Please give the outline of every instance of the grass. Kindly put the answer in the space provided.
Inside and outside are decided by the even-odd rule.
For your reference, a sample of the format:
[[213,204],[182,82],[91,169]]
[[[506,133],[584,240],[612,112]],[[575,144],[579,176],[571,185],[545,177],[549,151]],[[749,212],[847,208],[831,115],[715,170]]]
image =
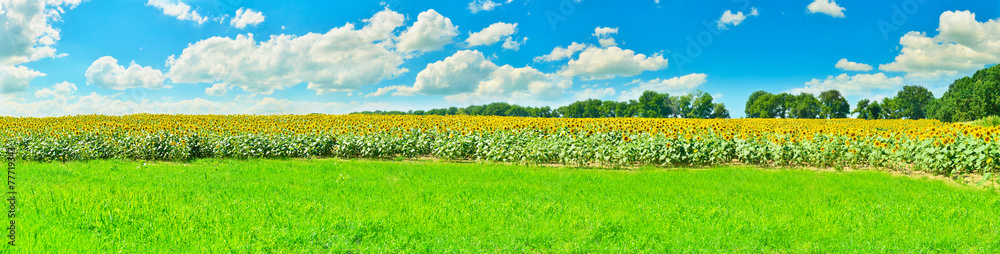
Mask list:
[[989,116],[981,119],[969,122],[971,124],[977,126],[983,127],[987,127],[1000,126],[1000,116]]
[[62,163],[27,163],[18,166],[17,250],[24,253],[77,252],[172,253],[363,252],[730,252],[951,252],[1000,253],[1000,193],[940,181],[916,179],[875,172],[846,173],[725,167],[694,170],[666,170],[651,168],[623,171],[516,166],[494,164],[321,160],[261,160],[249,161],[209,159],[186,164],[101,161]]

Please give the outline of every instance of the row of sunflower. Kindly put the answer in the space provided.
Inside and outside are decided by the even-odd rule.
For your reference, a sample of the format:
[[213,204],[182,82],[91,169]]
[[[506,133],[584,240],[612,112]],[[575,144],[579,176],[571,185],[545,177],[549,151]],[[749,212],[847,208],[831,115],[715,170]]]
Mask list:
[[997,172],[1000,155],[1000,128],[941,123],[935,120],[864,120],[846,119],[824,120],[784,119],[664,119],[630,118],[574,119],[460,116],[297,115],[163,115],[139,114],[123,116],[88,115],[45,118],[0,117],[0,146],[18,148],[18,157],[25,160],[52,161],[105,159],[169,160],[178,161],[200,158],[299,158],[308,157],[387,158],[432,156],[446,159],[494,162],[564,164],[583,166],[614,166],[659,165],[670,166],[713,165],[737,163],[768,166],[863,167],[909,168],[942,174]]

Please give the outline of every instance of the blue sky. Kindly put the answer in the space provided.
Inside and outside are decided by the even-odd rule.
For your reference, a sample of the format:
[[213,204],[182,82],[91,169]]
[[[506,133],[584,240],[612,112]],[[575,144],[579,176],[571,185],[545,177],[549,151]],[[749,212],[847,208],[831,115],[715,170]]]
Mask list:
[[742,117],[746,98],[754,91],[817,93],[838,88],[851,102],[891,96],[904,85],[923,85],[940,97],[953,80],[1000,61],[1000,1],[952,1],[918,0],[865,1],[847,0],[760,1],[746,0],[718,1],[527,1],[523,0],[399,1],[110,0],[0,0],[0,115],[23,116],[152,113],[264,114],[343,113],[364,110],[408,110],[479,104],[501,101],[525,105],[561,106],[580,99],[629,100],[645,89],[679,95],[702,89],[726,104],[735,117]]

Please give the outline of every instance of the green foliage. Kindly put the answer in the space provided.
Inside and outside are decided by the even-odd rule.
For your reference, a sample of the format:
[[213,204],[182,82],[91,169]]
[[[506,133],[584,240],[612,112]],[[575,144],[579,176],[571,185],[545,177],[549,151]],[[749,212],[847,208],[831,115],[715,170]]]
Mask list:
[[789,117],[803,119],[814,119],[818,118],[821,112],[821,106],[820,101],[815,98],[812,94],[806,93],[802,93],[799,95],[794,97],[790,101],[786,102],[789,110]]
[[838,107],[836,113],[833,108],[823,112],[823,108],[828,102],[822,102],[810,93],[802,93],[796,96],[786,93],[774,94],[764,91],[757,91],[752,94],[748,100],[747,107],[745,111],[748,118],[792,118],[807,119],[826,118],[840,113],[840,106],[833,95],[834,93],[839,96],[839,92],[835,90],[824,92],[824,94],[830,93],[829,104],[834,107]]
[[852,112],[858,119],[872,119],[873,116],[871,114],[869,109],[868,108],[871,102],[867,99],[865,99],[858,101],[857,104]]
[[17,247],[3,246],[5,253],[449,253],[480,252],[517,253],[695,253],[699,252],[748,253],[904,253],[1000,253],[1000,196],[995,192],[950,185],[941,181],[917,179],[876,172],[852,172],[846,173],[740,168],[673,170],[642,168],[635,170],[584,170],[547,167],[486,164],[318,160],[225,160],[208,159],[184,163],[149,163],[119,160],[58,163],[18,163],[18,184]]
[[926,110],[929,104],[935,99],[933,93],[921,86],[904,86],[902,90],[899,91],[893,100],[898,111],[898,119],[925,119],[927,116]]
[[702,91],[695,91],[691,94],[680,96],[671,96],[666,93],[658,93],[654,91],[645,91],[638,100],[622,101],[604,101],[597,99],[578,101],[554,110],[547,106],[543,107],[528,107],[499,102],[483,105],[476,105],[463,108],[452,107],[447,109],[418,110],[405,112],[401,111],[369,111],[355,112],[350,114],[389,115],[452,115],[495,116],[539,117],[548,118],[555,117],[578,118],[638,117],[655,118],[668,118],[672,117],[685,118],[729,118],[729,111],[725,109],[725,105],[720,103],[714,103],[712,96]]
[[[985,141],[981,133],[948,133],[951,137],[918,139],[890,133],[878,136],[849,136],[818,134],[805,140],[786,133],[754,133],[750,136],[738,138],[728,137],[710,130],[684,135],[671,136],[654,133],[636,133],[617,130],[597,131],[590,129],[545,131],[537,129],[476,132],[461,135],[455,131],[413,128],[396,128],[374,133],[350,133],[318,132],[311,134],[252,134],[240,135],[218,134],[173,134],[166,132],[134,136],[115,137],[102,134],[86,134],[48,137],[26,136],[12,143],[0,143],[4,147],[15,145],[20,159],[31,161],[57,161],[119,159],[182,161],[201,158],[304,158],[327,157],[390,159],[398,157],[412,158],[432,156],[444,159],[530,164],[562,164],[578,166],[602,165],[611,167],[645,165],[678,166],[701,165],[724,165],[737,161],[748,165],[831,167],[835,165],[854,167],[902,167],[912,165],[920,170],[943,175],[970,173],[1000,172],[1000,159],[993,161],[988,158],[1000,158],[1000,142]],[[1000,137],[985,133],[994,141]]]
[[543,107],[535,107],[514,105],[502,102],[497,102],[484,105],[475,105],[462,108],[452,107],[445,109],[417,110],[413,110],[405,112],[401,111],[380,111],[382,110],[370,111],[354,112],[350,114],[386,115],[462,115],[485,116],[506,116],[529,117],[541,117],[545,118],[554,117],[559,117],[558,113],[547,106]]
[[556,110],[562,117],[571,118],[633,117],[656,118],[697,118],[701,119],[714,118],[729,118],[729,113],[724,104],[714,102],[712,96],[702,91],[694,91],[693,93],[681,96],[671,96],[666,93],[658,93],[654,91],[646,91],[636,100],[631,100],[627,102],[603,101],[596,99],[575,102],[567,106],[561,107]]
[[821,104],[821,108],[819,118],[824,119],[832,119],[847,118],[848,114],[850,114],[850,106],[846,99],[842,96],[840,92],[836,90],[829,90],[821,93],[819,97]]
[[937,119],[948,122],[959,122],[972,121],[992,115],[1000,115],[1000,65],[994,65],[994,66],[978,71],[971,77],[965,77],[957,80],[949,86],[948,90],[939,101],[941,102],[930,103],[927,109],[929,118]]
[[985,127],[989,127],[1000,126],[1000,116],[997,116],[993,115],[995,116],[990,116],[971,122],[971,124],[978,126]]
[[[870,101],[866,99],[859,100],[853,112],[857,117],[859,119],[875,120],[876,119],[885,119],[887,114],[883,111],[883,105],[880,105],[878,101]],[[883,104],[887,103],[884,99]]]

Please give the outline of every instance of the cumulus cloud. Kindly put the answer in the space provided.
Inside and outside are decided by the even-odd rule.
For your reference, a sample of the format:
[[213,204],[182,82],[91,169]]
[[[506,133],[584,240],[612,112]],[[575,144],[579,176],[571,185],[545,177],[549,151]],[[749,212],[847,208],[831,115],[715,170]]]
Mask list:
[[454,26],[449,18],[443,16],[432,9],[420,13],[416,22],[399,36],[399,41],[396,47],[401,51],[405,52],[416,51],[427,51],[440,50],[443,46],[452,42],[454,37],[458,34],[457,26]]
[[717,28],[721,30],[728,29],[729,24],[734,27],[739,25],[748,17],[758,16],[759,14],[758,10],[752,6],[750,14],[744,14],[741,10],[733,14],[730,10],[726,10],[721,17],[717,22]]
[[343,114],[355,111],[380,109],[399,108],[399,106],[386,103],[334,102],[298,101],[268,97],[259,98],[251,97],[238,98],[231,101],[212,101],[199,98],[176,101],[168,98],[157,100],[141,99],[143,100],[130,99],[128,95],[122,93],[111,95],[100,95],[95,92],[85,96],[56,98],[26,103],[21,102],[0,100],[0,115],[9,116],[30,116],[34,117],[57,116],[81,114],[93,114],[120,115],[142,113],[173,114],[298,114],[321,113]]
[[511,36],[512,35],[517,32],[517,23],[509,24],[511,23],[497,22],[478,32],[472,33],[465,41],[470,47],[482,45],[491,45]]
[[45,74],[35,71],[23,66],[9,66],[0,64],[0,94],[10,94],[25,91],[30,81],[39,76],[45,76]]
[[849,71],[869,71],[873,69],[873,67],[869,65],[850,61],[845,58],[842,58],[836,63],[835,67],[842,70]]
[[150,67],[143,67],[133,62],[129,64],[129,68],[119,65],[117,59],[109,56],[104,56],[93,62],[86,72],[87,84],[94,85],[106,89],[122,90],[129,88],[143,87],[151,89],[156,89],[165,88],[164,84],[165,78],[163,73]]
[[610,36],[617,33],[619,28],[601,27],[597,27],[592,35],[599,39],[599,44],[603,47],[610,47],[617,46],[617,42]]
[[601,38],[609,36],[613,34],[617,34],[619,29],[617,27],[613,28],[607,27],[597,27],[592,35],[596,37]]
[[76,85],[65,80],[64,82],[56,84],[51,87],[43,88],[35,92],[35,97],[38,98],[67,99],[73,96],[71,95],[77,91]]
[[[406,86],[403,86],[397,85],[395,86],[388,86],[379,88],[374,92],[365,95],[366,99],[368,97],[376,97],[384,95],[394,91],[397,89],[402,88],[406,88]],[[403,93],[398,93],[394,95],[409,95],[411,94]]]
[[560,73],[566,76],[583,76],[587,79],[610,79],[618,76],[625,77],[635,76],[645,71],[653,71],[663,69],[667,67],[667,60],[659,53],[649,56],[642,54],[638,54],[631,50],[614,47],[603,48],[589,47],[579,54],[578,59],[570,60]]
[[227,94],[229,88],[228,84],[224,83],[217,83],[212,85],[212,86],[205,89],[205,93],[210,96],[223,96]]
[[149,0],[146,5],[153,6],[163,11],[164,14],[170,16],[177,18],[179,20],[188,20],[193,21],[200,25],[209,19],[200,14],[189,5],[179,0]]
[[805,88],[798,88],[788,91],[793,94],[804,93],[818,94],[824,91],[834,89],[840,91],[844,96],[863,95],[870,95],[872,90],[883,89],[897,89],[903,85],[903,77],[889,77],[882,73],[876,73],[874,74],[859,74],[852,76],[845,74],[841,74],[835,77],[830,75],[825,80],[813,79],[805,83]]
[[976,22],[975,14],[968,11],[946,11],[939,16],[939,35],[932,37],[920,32],[910,32],[901,37],[900,42],[902,48],[899,55],[895,57],[894,62],[880,65],[878,70],[892,72],[904,72],[907,78],[924,79],[949,79],[964,75],[985,67],[985,65],[1000,62],[1000,20],[995,19],[984,22]]
[[828,15],[832,17],[841,18],[845,17],[844,12],[845,8],[840,6],[833,0],[815,0],[807,6],[807,12],[812,13],[822,13]]
[[503,48],[505,49],[517,51],[521,45],[525,44],[528,39],[527,37],[522,38],[520,41],[516,40],[515,40],[511,37],[507,37],[502,45]]
[[[474,0],[468,4],[468,9],[474,14],[481,11],[490,11],[502,5],[502,3],[491,1],[493,0]],[[504,3],[508,4],[512,2],[512,0],[508,0]]]
[[572,84],[570,80],[556,75],[543,73],[531,67],[516,68],[509,65],[505,65],[498,68],[486,79],[477,83],[475,92],[458,94],[444,97],[448,101],[467,104],[486,103],[500,101],[527,104],[538,104],[531,101],[551,101],[559,99]]
[[654,91],[660,93],[686,93],[693,90],[707,82],[707,75],[702,73],[694,73],[683,76],[666,79],[662,79],[658,78],[646,81],[639,80],[635,80],[632,82],[637,84],[633,89],[621,92],[619,99],[624,101],[625,100],[638,99],[644,91]]
[[464,103],[479,103],[499,101],[510,101],[517,98],[519,102],[542,101],[550,101],[560,98],[571,85],[572,81],[561,76],[544,73],[531,67],[516,68],[509,65],[499,66],[485,58],[481,52],[473,50],[463,50],[441,61],[429,64],[426,69],[419,73],[413,87],[401,86],[382,87],[368,96],[375,96],[384,95],[391,91],[397,91],[392,95],[405,96],[416,94],[433,95],[445,95],[445,99],[451,102]]
[[66,54],[57,54],[54,46],[60,39],[60,30],[52,26],[52,22],[59,22],[65,10],[75,8],[81,1],[77,0],[19,1],[0,0],[0,94],[7,94],[25,91],[29,82],[36,77],[46,75],[19,65],[21,64],[45,58],[52,58],[64,56]]
[[400,95],[406,95],[416,93],[428,95],[446,95],[471,92],[475,90],[475,86],[482,80],[488,77],[498,66],[485,58],[481,52],[474,50],[462,50],[440,61],[428,64],[426,68],[417,74],[416,80],[413,87],[396,89]]
[[578,52],[582,51],[588,45],[574,42],[572,44],[566,47],[558,47],[554,48],[550,54],[545,55],[534,58],[534,61],[539,62],[548,62],[557,61],[570,58]]
[[[253,93],[269,93],[277,89],[284,89],[304,82],[308,84],[307,88],[321,93],[359,89],[364,85],[376,84],[384,80],[393,78],[409,70],[399,67],[403,62],[403,56],[392,49],[391,40],[394,29],[402,25],[403,19],[402,15],[387,9],[366,20],[366,25],[359,30],[349,23],[331,30],[324,34],[311,33],[301,36],[281,35],[271,36],[268,40],[258,42],[254,40],[253,34],[239,35],[235,38],[212,37],[192,44],[185,49],[180,56],[168,58],[169,76],[174,83],[225,83]],[[421,27],[419,20],[414,27]]]
[[601,89],[589,88],[576,92],[573,96],[573,101],[578,101],[592,99],[603,99],[614,95],[617,91],[612,87],[606,87],[608,88]]
[[242,29],[249,25],[250,26],[255,26],[265,21],[265,16],[260,12],[251,10],[251,9],[240,8],[236,11],[235,16],[231,19],[230,23],[233,27],[237,28]]

